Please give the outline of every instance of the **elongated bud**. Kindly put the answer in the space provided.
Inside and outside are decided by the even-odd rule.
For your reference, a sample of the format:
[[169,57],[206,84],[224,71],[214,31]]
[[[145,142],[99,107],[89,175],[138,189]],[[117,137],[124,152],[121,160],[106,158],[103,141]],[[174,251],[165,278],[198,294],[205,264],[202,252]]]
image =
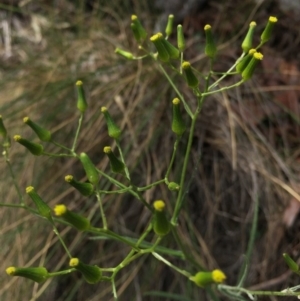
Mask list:
[[38,283],[45,281],[48,277],[48,272],[46,268],[42,267],[20,268],[22,267],[9,267],[6,269],[6,273],[11,276],[18,276],[26,278],[34,281]]
[[101,111],[103,114],[106,121],[107,126],[108,130],[108,135],[113,138],[116,139],[118,139],[119,138],[121,134],[121,130],[116,124],[113,120],[106,107],[102,107],[101,110]]
[[278,21],[276,17],[271,16],[271,18],[270,16],[267,24],[261,36],[261,42],[263,43],[267,42],[270,38],[274,27],[275,23]]
[[134,36],[138,43],[142,43],[146,38],[147,37],[147,33],[146,31],[140,22],[137,16],[136,15],[132,15],[131,18],[131,22],[132,20],[131,26]]
[[90,226],[90,223],[88,219],[78,214],[68,210],[68,209],[64,204],[60,204],[55,206],[54,211],[55,215],[61,217],[71,225],[75,228],[81,231],[87,230]]
[[24,123],[26,124],[34,131],[41,141],[50,141],[51,139],[51,132],[43,128],[37,124],[32,121],[29,117],[24,117],[23,120]]
[[128,52],[123,50],[119,48],[116,48],[115,51],[115,53],[120,55],[129,60],[133,60],[135,58],[131,52]]
[[263,59],[263,55],[260,53],[259,52],[255,52],[252,57],[251,60],[243,71],[242,73],[242,77],[244,81],[245,81],[249,79],[253,76],[255,69],[259,61],[261,61]]
[[236,66],[236,70],[240,73],[244,72],[243,71],[247,66],[251,60],[254,54],[255,53],[257,52],[256,49],[250,49],[247,55],[241,59],[241,60]]
[[168,62],[170,58],[169,54],[162,41],[164,40],[163,35],[160,33],[158,33],[154,35],[150,38],[150,40],[154,45],[158,53],[158,56],[160,60],[164,62]]
[[7,131],[5,127],[2,119],[2,115],[0,115],[0,135],[4,138],[6,138],[7,134]]
[[179,51],[182,52],[184,51],[186,46],[185,41],[184,35],[183,33],[183,29],[182,25],[178,25],[177,28],[177,43]]
[[198,87],[199,83],[198,79],[195,75],[193,71],[190,63],[186,61],[182,63],[182,68],[184,72],[187,83],[189,86],[190,87],[194,88]]
[[180,101],[178,98],[174,98],[172,102],[173,106],[173,111],[172,126],[172,130],[176,135],[181,136],[184,132],[186,129],[185,123],[184,123],[180,109]]
[[99,176],[98,171],[97,171],[95,166],[90,159],[86,153],[81,153],[79,157],[80,160],[83,166],[87,176],[89,182],[95,185],[99,182]]
[[212,33],[211,28],[211,27],[208,23],[204,28],[206,37],[205,52],[206,55],[211,58],[214,58],[216,54],[217,50],[216,44],[215,44]]
[[244,52],[247,53],[252,47],[254,32],[254,30],[256,26],[256,22],[252,21],[249,26],[249,28],[245,38],[241,46]]
[[180,188],[179,184],[175,182],[170,182],[168,185],[168,189],[172,191],[178,191]]
[[290,269],[291,271],[295,272],[299,272],[299,267],[297,263],[286,253],[284,253],[283,256],[284,260]]
[[19,143],[25,147],[34,155],[38,156],[43,154],[43,146],[40,144],[35,143],[23,138],[19,135],[15,135],[14,138],[15,141]]
[[67,182],[77,190],[84,196],[90,196],[94,191],[94,186],[90,183],[85,183],[75,180],[72,175],[68,175],[65,177],[65,181]]
[[26,193],[27,193],[35,204],[37,208],[40,215],[50,220],[52,219],[51,213],[51,209],[42,199],[37,193],[34,188],[33,186],[28,186],[26,189]]
[[172,14],[168,16],[168,22],[166,27],[165,32],[168,37],[172,34],[173,29],[174,15],[173,16]]
[[82,263],[78,258],[71,258],[69,264],[70,267],[74,267],[77,270],[81,272],[84,278],[88,283],[92,284],[96,283],[100,281],[102,277],[102,273],[100,268],[97,266],[90,265]]
[[178,59],[180,55],[180,53],[178,49],[174,46],[167,40],[163,38],[162,40],[161,40],[164,47],[167,51],[169,55],[170,58],[173,59]]
[[78,110],[82,113],[84,113],[88,107],[88,105],[86,101],[85,94],[83,87],[83,85],[82,81],[78,80],[76,83],[78,99],[77,97],[77,106]]
[[221,283],[225,281],[226,279],[226,275],[220,270],[217,269],[209,272],[205,272],[203,271],[199,272],[194,276],[190,277],[190,280],[194,282],[195,282],[196,285],[200,287],[205,287],[208,285],[215,283]]
[[112,151],[111,147],[107,146],[103,148],[103,150],[106,155],[108,156],[110,163],[110,167],[113,172],[118,173],[123,173],[125,166],[123,162],[117,158],[113,152]]
[[165,211],[165,202],[161,200],[156,200],[153,205],[154,209],[153,225],[153,229],[156,234],[160,236],[163,236],[169,233],[170,229],[170,224],[166,216]]

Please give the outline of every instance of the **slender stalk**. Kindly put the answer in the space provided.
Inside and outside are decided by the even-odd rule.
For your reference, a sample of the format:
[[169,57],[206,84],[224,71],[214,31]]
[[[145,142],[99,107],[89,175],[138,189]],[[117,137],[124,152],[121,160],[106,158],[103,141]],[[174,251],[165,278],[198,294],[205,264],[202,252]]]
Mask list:
[[141,187],[137,187],[137,191],[142,191],[149,190],[149,189],[154,187],[155,186],[156,186],[165,182],[165,181],[163,178],[162,180],[158,180],[158,181],[152,183],[152,184],[145,186]]
[[53,230],[56,235],[61,243],[67,254],[69,258],[72,258],[72,256],[66,245],[63,240],[60,234],[59,233],[59,232],[54,223],[52,221]]
[[114,140],[116,141],[117,148],[118,148],[121,159],[121,160],[123,163],[125,167],[124,172],[125,170],[126,177],[127,177],[129,181],[131,181],[130,174],[127,166],[125,162],[123,152],[122,150],[118,139]]
[[168,182],[168,178],[171,171],[171,169],[173,165],[173,163],[175,159],[177,149],[179,142],[180,138],[177,134],[176,139],[176,140],[174,144],[172,155],[169,166],[168,167],[165,177],[165,181],[166,179]]
[[78,125],[74,139],[74,140],[71,151],[72,151],[73,154],[75,151],[76,146],[79,135],[83,120],[83,115],[84,117],[83,113],[81,113],[78,123]]
[[107,222],[103,207],[102,201],[101,198],[99,191],[100,190],[96,190],[96,196],[99,204],[100,212],[103,224],[103,227],[106,231],[107,227]]

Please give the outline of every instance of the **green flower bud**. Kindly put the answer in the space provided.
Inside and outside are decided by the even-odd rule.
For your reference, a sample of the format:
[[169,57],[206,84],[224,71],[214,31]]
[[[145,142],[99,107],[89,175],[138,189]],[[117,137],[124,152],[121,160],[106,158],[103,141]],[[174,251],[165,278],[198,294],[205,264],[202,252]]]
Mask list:
[[183,29],[182,25],[178,25],[177,28],[177,43],[179,51],[182,52],[184,51],[186,46],[185,41],[184,35],[183,33]]
[[96,283],[100,281],[102,277],[102,273],[100,268],[98,266],[88,265],[83,263],[77,258],[71,258],[69,263],[70,267],[74,267],[77,270],[81,272],[87,283],[93,284]]
[[173,111],[172,126],[172,130],[176,135],[181,136],[184,132],[186,129],[185,123],[184,123],[181,112],[180,111],[180,101],[178,98],[174,98],[172,102],[173,106]]
[[142,43],[146,38],[147,37],[147,33],[146,31],[140,22],[137,16],[136,15],[132,15],[131,18],[131,22],[132,20],[131,26],[134,36],[138,43]]
[[299,272],[299,267],[297,263],[286,253],[284,253],[283,256],[284,260],[290,269],[291,271],[295,272]]
[[83,85],[82,81],[78,80],[76,83],[78,97],[77,102],[77,107],[81,113],[84,113],[88,107],[88,105],[86,101],[85,94],[83,87]]
[[190,63],[186,61],[182,63],[182,68],[185,74],[185,77],[187,82],[189,86],[189,87],[193,88],[197,88],[199,84],[198,78],[195,75],[193,71]]
[[261,42],[263,43],[267,42],[270,38],[274,27],[275,23],[278,21],[276,17],[271,16],[271,18],[270,16],[267,24],[261,36]]
[[239,63],[236,66],[236,70],[240,73],[244,72],[243,71],[247,66],[251,60],[253,56],[254,53],[256,53],[256,49],[250,49],[247,55],[241,59]]
[[34,131],[41,141],[50,141],[51,139],[51,132],[41,127],[37,124],[32,121],[29,117],[24,117],[23,120],[24,123],[26,124]]
[[204,28],[206,37],[205,53],[208,57],[213,58],[215,57],[217,50],[217,48],[214,41],[211,29],[211,26],[207,24]]
[[9,267],[6,269],[6,273],[11,276],[18,276],[26,278],[34,281],[38,283],[45,281],[48,277],[48,272],[46,268],[42,267],[21,268],[19,268],[21,267]]
[[102,107],[101,110],[101,111],[103,114],[107,124],[108,130],[108,135],[113,138],[116,139],[117,139],[120,137],[121,133],[121,129],[116,125],[108,111],[106,107]]
[[65,181],[67,182],[77,190],[84,196],[90,196],[92,193],[93,195],[94,187],[93,185],[89,183],[85,183],[75,180],[72,175],[68,175],[65,177]]
[[50,207],[45,203],[39,195],[38,195],[33,186],[30,186],[26,187],[26,192],[30,197],[35,204],[37,208],[40,215],[50,220],[52,219]]
[[161,200],[156,200],[153,205],[155,210],[154,209],[153,225],[153,229],[156,234],[160,236],[164,236],[169,233],[170,229],[170,224],[167,218],[164,210],[165,208],[165,202]]
[[39,144],[35,143],[32,142],[26,139],[24,139],[19,135],[15,135],[14,138],[14,140],[22,145],[28,149],[33,155],[37,155],[38,156],[43,154],[43,146]]
[[178,184],[174,182],[170,182],[168,185],[168,189],[172,191],[178,191],[180,188],[179,184]]
[[180,54],[179,50],[168,41],[163,38],[161,41],[164,47],[167,51],[169,55],[170,58],[173,59],[178,59],[180,55]]
[[87,230],[90,226],[90,221],[86,218],[78,214],[68,210],[68,209],[64,204],[60,204],[55,206],[54,211],[55,215],[61,217],[67,222],[71,225],[78,230],[82,231]]
[[116,48],[115,51],[115,53],[120,55],[129,60],[133,60],[134,58],[133,54],[129,52],[123,50],[119,48]]
[[95,185],[99,182],[99,175],[97,170],[95,166],[90,159],[86,153],[81,153],[79,157],[80,160],[83,166],[87,176],[89,182]]
[[2,115],[0,115],[0,134],[4,139],[7,135],[7,131],[5,127],[2,119]]
[[113,172],[118,173],[123,173],[125,166],[123,162],[117,158],[113,152],[112,151],[111,147],[107,146],[103,148],[103,150],[106,155],[108,156],[110,163],[110,167]]
[[208,285],[215,283],[221,283],[226,280],[226,275],[220,270],[217,269],[210,272],[205,272],[203,271],[199,272],[194,276],[190,277],[190,280],[194,282],[195,282],[196,285],[200,287],[205,287]]
[[172,14],[168,16],[168,22],[166,27],[165,32],[168,37],[172,34],[173,28],[174,14],[173,16]]
[[252,44],[253,40],[254,30],[256,26],[256,22],[252,21],[249,26],[249,28],[245,38],[241,46],[244,52],[246,53],[252,48]]
[[170,58],[169,54],[167,50],[164,45],[163,41],[164,39],[162,34],[160,33],[158,33],[154,35],[150,38],[150,40],[154,45],[158,53],[158,56],[160,60],[164,62],[168,62]]
[[263,59],[263,55],[261,53],[257,52],[256,51],[251,59],[251,60],[243,71],[242,73],[242,77],[244,81],[245,81],[251,78],[252,77],[256,67],[259,61],[261,61]]

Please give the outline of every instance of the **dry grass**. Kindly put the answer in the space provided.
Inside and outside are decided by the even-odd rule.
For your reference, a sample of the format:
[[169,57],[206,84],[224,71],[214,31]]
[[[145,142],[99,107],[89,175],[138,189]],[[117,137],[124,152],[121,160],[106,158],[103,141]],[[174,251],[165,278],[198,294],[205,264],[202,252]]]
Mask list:
[[[0,87],[1,113],[12,135],[19,132],[26,137],[34,138],[22,124],[22,117],[27,115],[50,129],[57,141],[70,144],[75,131],[78,115],[75,106],[74,82],[79,78],[84,81],[90,105],[77,150],[87,152],[100,169],[107,169],[107,161],[102,154],[103,146],[108,144],[106,129],[99,111],[101,106],[107,106],[123,128],[122,144],[136,184],[143,186],[163,177],[171,155],[174,138],[170,130],[170,101],[175,95],[150,61],[133,63],[122,60],[113,53],[116,46],[134,50],[135,44],[129,32],[129,17],[133,10],[145,19],[148,28],[153,28],[154,18],[148,16],[149,8],[138,1],[125,1],[122,5],[108,6],[103,3],[84,13],[82,7],[76,7],[68,1],[62,1],[59,7],[48,6],[42,1],[37,5],[29,4],[21,8],[22,15],[2,13],[1,18],[9,24],[11,39],[10,47],[2,45],[1,52]],[[299,115],[282,104],[273,95],[283,90],[277,79],[272,82],[270,66],[263,66],[262,73],[244,87],[207,99],[195,134],[186,196],[187,202],[180,220],[180,238],[197,263],[210,269],[220,267],[227,273],[229,284],[235,284],[246,251],[255,199],[260,199],[258,230],[249,274],[246,285],[264,289],[279,289],[299,283],[297,277],[291,277],[281,257],[282,252],[287,252],[298,258],[299,237],[297,220],[288,225],[284,215],[293,199],[300,201],[298,176],[299,164]],[[52,271],[65,267],[67,258],[47,223],[25,212],[1,207],[0,218],[1,222],[0,239],[2,261],[0,267],[2,271],[9,265],[44,265]],[[83,199],[64,183],[63,177],[70,172],[80,179],[85,176],[77,161],[62,159],[34,158],[13,143],[11,158],[21,190],[32,183],[51,206],[63,201],[88,215],[96,226],[100,223],[94,200]],[[205,300],[204,292],[194,287],[179,275],[150,257],[145,257],[120,272],[116,286],[121,300],[160,300],[158,297],[144,296],[144,292],[161,291],[182,295],[193,300]],[[76,274],[70,276],[57,278],[38,286],[23,279],[0,277],[0,300],[112,300],[110,284],[104,283],[94,286],[87,285]],[[216,67],[223,70],[229,67],[239,47],[240,29],[248,15],[255,13],[263,25],[268,15],[277,11],[266,12],[270,7],[255,7],[249,0],[237,8],[232,0],[226,6],[213,2],[199,14],[201,26],[208,22],[213,23],[221,44],[220,62]],[[94,240],[89,236],[61,226],[62,233],[73,255],[107,267],[118,264],[128,250],[121,244],[107,240]],[[122,235],[137,237],[149,220],[149,213],[127,194],[105,197],[104,204],[107,209],[109,226]],[[202,37],[194,33],[197,18],[191,17],[182,21],[190,37],[188,54],[201,69],[206,67],[206,59],[200,55]],[[17,203],[18,199],[5,166],[1,161],[1,202]],[[168,205],[171,211],[173,196],[163,185],[145,193],[145,198],[149,203],[158,198],[169,200]],[[181,158],[178,156],[173,178],[177,180]],[[176,258],[178,265],[190,270],[190,263]],[[178,248],[171,238],[165,239],[164,244]],[[182,83],[178,83],[184,94],[193,99]],[[237,18],[234,9],[242,10],[246,13]],[[270,56],[280,57],[275,48]],[[105,189],[112,188],[102,179]],[[289,83],[297,91],[299,84]],[[290,215],[298,213],[296,208]],[[282,74],[275,75],[282,80]]]

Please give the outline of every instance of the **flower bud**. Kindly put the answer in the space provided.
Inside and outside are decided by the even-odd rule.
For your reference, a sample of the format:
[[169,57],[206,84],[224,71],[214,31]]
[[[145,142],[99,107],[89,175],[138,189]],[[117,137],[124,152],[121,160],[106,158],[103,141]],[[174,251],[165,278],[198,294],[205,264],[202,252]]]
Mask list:
[[116,125],[108,111],[106,107],[102,107],[101,110],[101,111],[103,114],[106,121],[106,122],[108,129],[108,135],[113,138],[116,139],[117,139],[120,137],[121,133],[121,129]]
[[26,278],[34,281],[38,283],[45,281],[48,277],[48,272],[46,268],[42,267],[21,268],[19,268],[21,267],[9,267],[6,269],[6,273],[11,276],[18,276]]
[[249,28],[245,38],[241,46],[244,52],[246,53],[252,48],[252,44],[253,40],[254,30],[256,26],[256,22],[252,21],[249,26]]
[[286,253],[284,253],[283,256],[284,260],[290,269],[291,271],[295,272],[299,272],[299,267],[297,263]]
[[81,153],[79,157],[87,176],[89,182],[95,185],[99,182],[99,176],[98,171],[97,171],[95,166],[90,159],[86,153]]
[[261,36],[261,42],[263,43],[267,42],[270,38],[274,27],[275,23],[278,21],[276,17],[271,16],[271,18],[270,16],[267,24]]
[[259,52],[255,52],[252,57],[251,60],[243,71],[242,73],[242,77],[244,81],[245,81],[251,78],[252,77],[256,67],[259,61],[261,61],[263,59],[263,55]]
[[162,41],[164,40],[163,35],[160,33],[158,33],[154,35],[150,38],[150,40],[154,45],[158,53],[158,56],[160,60],[164,62],[168,62],[170,58],[169,54]]
[[5,127],[2,119],[2,115],[0,115],[0,135],[4,138],[6,138],[7,134],[7,131]]
[[24,117],[23,120],[24,123],[26,124],[34,131],[41,141],[50,141],[51,139],[51,132],[41,127],[37,124],[32,121],[29,117]]
[[178,184],[175,182],[169,182],[168,187],[169,190],[174,191],[178,191],[180,188],[179,184]]
[[189,86],[189,87],[193,88],[197,88],[199,84],[198,78],[195,75],[193,71],[190,63],[186,61],[182,63],[182,68],[185,74],[185,77],[187,82]]
[[185,43],[185,39],[184,37],[182,25],[178,25],[177,28],[177,42],[178,48],[180,52],[183,52],[185,49],[186,44]]
[[172,34],[173,28],[174,15],[170,14],[168,17],[168,22],[166,27],[165,32],[168,37]]
[[15,141],[19,143],[25,147],[34,155],[38,156],[43,154],[43,146],[40,144],[34,143],[26,139],[24,139],[19,135],[15,135],[14,138]]
[[172,130],[176,135],[181,136],[184,132],[186,129],[185,123],[184,123],[180,109],[180,101],[178,98],[174,98],[172,102],[173,106],[173,111],[172,126]]
[[83,88],[83,84],[82,81],[78,80],[76,83],[78,99],[77,100],[77,107],[81,113],[84,113],[86,110],[88,106],[87,101],[86,103],[85,93]]
[[211,29],[211,26],[207,24],[204,28],[206,37],[205,52],[206,55],[211,58],[211,59],[215,57],[217,50],[217,48],[214,41]]
[[72,175],[68,175],[65,177],[65,181],[67,182],[77,190],[84,196],[89,196],[93,193],[94,189],[94,187],[93,185],[89,183],[85,183],[75,180]]
[[133,54],[129,52],[123,50],[119,48],[116,48],[115,51],[115,53],[120,55],[129,60],[133,60],[134,58]]
[[100,281],[102,277],[102,273],[100,268],[98,266],[88,265],[83,263],[77,258],[71,258],[69,262],[69,266],[72,267],[81,272],[87,283],[93,284],[96,283]]
[[247,66],[251,60],[253,56],[254,53],[256,53],[256,49],[250,49],[247,55],[241,59],[239,63],[236,66],[236,68],[237,72],[242,73],[243,71]]
[[194,276],[190,277],[190,280],[196,283],[197,286],[201,287],[205,287],[208,285],[215,283],[221,283],[226,280],[226,275],[220,270],[216,269],[216,270],[206,272],[204,271],[199,272]]
[[61,217],[67,222],[71,225],[78,230],[82,231],[87,230],[90,226],[90,221],[86,218],[78,214],[68,210],[68,208],[63,204],[59,204],[54,207],[54,211],[55,215]]
[[131,22],[132,20],[131,26],[134,36],[138,43],[142,43],[146,38],[147,37],[147,33],[146,31],[140,22],[137,16],[136,15],[132,15],[131,18]]
[[163,38],[161,41],[164,47],[167,51],[169,55],[170,58],[173,59],[178,59],[180,54],[179,50],[168,41],[167,40]]
[[113,172],[118,173],[123,173],[125,166],[123,162],[118,159],[112,151],[111,147],[107,146],[103,148],[103,150],[106,155],[108,156],[110,163],[110,167]]
[[26,187],[26,192],[30,197],[35,204],[37,208],[40,215],[50,220],[52,219],[50,207],[45,203],[39,195],[38,195],[33,186],[30,186]]
[[170,224],[166,216],[165,211],[165,202],[161,200],[156,200],[153,205],[155,210],[154,209],[153,225],[153,229],[156,234],[160,236],[163,236],[169,233],[170,229]]

